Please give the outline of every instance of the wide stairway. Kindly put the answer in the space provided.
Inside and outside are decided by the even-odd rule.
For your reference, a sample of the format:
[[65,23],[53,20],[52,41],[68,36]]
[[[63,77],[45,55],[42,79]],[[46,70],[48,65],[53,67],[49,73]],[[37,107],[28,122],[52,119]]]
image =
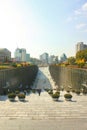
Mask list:
[[45,91],[43,90],[46,88],[56,88],[55,84],[52,79],[49,73],[49,72],[48,68],[40,68],[40,69],[37,76],[36,80],[33,86],[31,87],[36,88],[41,88],[42,90],[41,94],[39,97],[38,93],[32,93],[32,92],[26,96],[26,101],[24,102],[20,102],[17,97],[15,102],[10,102],[7,98],[6,96],[0,96],[0,118],[7,118],[12,119],[19,118],[23,119],[40,120],[56,120],[60,118],[87,118],[87,96],[83,95],[77,96],[79,95],[73,94],[72,94],[73,96],[72,101],[65,101],[64,96],[65,92],[63,90],[63,92],[61,91],[60,95],[61,95],[58,102],[54,102],[49,94]]

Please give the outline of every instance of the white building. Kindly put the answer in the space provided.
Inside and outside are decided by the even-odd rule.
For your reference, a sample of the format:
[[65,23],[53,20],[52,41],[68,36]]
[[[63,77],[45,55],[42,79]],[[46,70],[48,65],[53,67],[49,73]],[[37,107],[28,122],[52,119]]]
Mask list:
[[87,49],[87,45],[82,42],[78,42],[76,45],[76,53],[79,51],[86,49]]
[[0,48],[0,60],[1,62],[6,61],[10,61],[11,59],[11,53],[8,49],[4,48]]
[[48,53],[42,53],[44,54],[40,55],[40,59],[42,62],[43,63],[49,64],[48,63],[49,56]]
[[22,48],[21,49],[17,48],[15,51],[14,56],[16,60],[17,61],[21,61],[25,62],[26,60],[26,49]]

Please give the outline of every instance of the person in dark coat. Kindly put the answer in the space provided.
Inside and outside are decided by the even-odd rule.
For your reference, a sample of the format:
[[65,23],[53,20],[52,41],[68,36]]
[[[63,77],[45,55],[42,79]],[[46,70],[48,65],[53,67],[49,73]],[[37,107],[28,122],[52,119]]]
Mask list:
[[41,93],[41,89],[38,89],[39,97]]

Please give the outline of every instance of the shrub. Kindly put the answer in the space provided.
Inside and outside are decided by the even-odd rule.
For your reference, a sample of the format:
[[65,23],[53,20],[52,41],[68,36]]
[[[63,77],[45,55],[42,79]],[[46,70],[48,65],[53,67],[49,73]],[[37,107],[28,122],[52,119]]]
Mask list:
[[18,93],[18,98],[23,98],[24,99],[25,98],[25,94],[21,93],[19,95]]
[[80,94],[80,90],[76,90],[76,92],[75,90],[76,94],[80,95],[78,94]]
[[53,93],[55,94],[52,94],[52,98],[59,98],[60,96],[61,95],[57,93]]
[[72,95],[67,93],[67,94],[64,95],[65,98],[70,99],[72,98]]
[[17,67],[21,67],[21,64],[17,64]]
[[53,94],[53,91],[49,90],[51,91],[48,91],[49,94]]
[[78,67],[82,68],[85,64],[85,60],[81,58],[81,59],[76,60],[76,62],[78,66]]
[[60,96],[60,91],[56,91],[55,94],[59,94]]
[[9,93],[8,96],[8,98],[15,98],[16,96],[16,94],[14,93]]
[[12,65],[13,67],[17,67],[17,64],[16,63],[12,63]]
[[9,69],[11,67],[3,65],[1,66],[0,64],[0,69]]

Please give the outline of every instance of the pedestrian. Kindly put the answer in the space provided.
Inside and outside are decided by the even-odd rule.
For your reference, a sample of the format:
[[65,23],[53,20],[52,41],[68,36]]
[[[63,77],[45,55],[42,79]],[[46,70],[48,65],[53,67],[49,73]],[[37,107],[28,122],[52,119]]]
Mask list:
[[38,89],[39,97],[41,93],[41,89]]

